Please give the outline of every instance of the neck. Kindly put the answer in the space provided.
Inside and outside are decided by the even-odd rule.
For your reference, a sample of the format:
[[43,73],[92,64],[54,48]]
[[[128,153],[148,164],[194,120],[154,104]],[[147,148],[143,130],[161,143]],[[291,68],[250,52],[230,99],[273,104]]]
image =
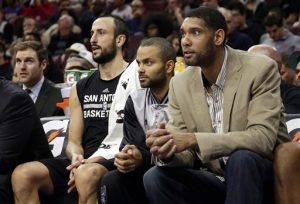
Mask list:
[[204,67],[201,67],[202,69],[203,74],[209,83],[210,84],[214,84],[216,81],[222,67],[225,55],[225,48],[221,47],[223,48],[217,49],[217,50],[215,54],[215,60],[213,60],[212,64]]
[[122,55],[117,55],[113,60],[104,64],[100,64],[98,68],[100,73],[100,78],[103,80],[110,80],[114,78],[120,74],[125,70],[128,65],[128,63],[123,59]]
[[157,86],[160,88],[150,88],[151,92],[155,98],[158,103],[161,103],[162,101],[165,97],[168,92],[169,88],[169,81],[171,80],[167,80],[165,83],[165,84]]

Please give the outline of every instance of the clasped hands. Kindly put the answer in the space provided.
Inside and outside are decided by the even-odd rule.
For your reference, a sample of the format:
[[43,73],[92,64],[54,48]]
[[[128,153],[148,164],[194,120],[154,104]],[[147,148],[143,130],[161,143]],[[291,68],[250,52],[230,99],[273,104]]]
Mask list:
[[159,129],[155,129],[149,130],[146,133],[146,145],[150,148],[150,152],[155,156],[162,160],[170,160],[176,152],[177,153],[181,152],[183,151],[191,147],[192,147],[192,145],[191,141],[196,139],[193,133],[172,133],[165,128],[165,123],[161,123],[159,127]]

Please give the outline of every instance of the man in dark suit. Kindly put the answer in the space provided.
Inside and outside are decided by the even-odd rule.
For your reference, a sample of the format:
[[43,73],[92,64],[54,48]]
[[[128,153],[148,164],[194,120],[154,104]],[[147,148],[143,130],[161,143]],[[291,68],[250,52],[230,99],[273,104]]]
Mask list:
[[0,94],[1,98],[0,103],[0,203],[13,203],[13,197],[10,180],[12,172],[18,164],[43,158],[51,158],[52,156],[42,125],[37,115],[31,99],[21,88],[11,82],[8,81],[3,78],[0,78]]
[[47,50],[43,47],[41,43],[36,41],[28,41],[24,42],[21,42],[15,45],[14,49],[15,69],[17,74],[19,78],[19,82],[23,84],[23,89],[27,91],[34,102],[39,117],[46,117],[53,116],[64,115],[63,110],[57,107],[56,104],[58,102],[62,102],[62,98],[61,93],[59,88],[54,87],[54,84],[48,80],[44,78],[43,71],[47,67],[48,61],[48,57]]

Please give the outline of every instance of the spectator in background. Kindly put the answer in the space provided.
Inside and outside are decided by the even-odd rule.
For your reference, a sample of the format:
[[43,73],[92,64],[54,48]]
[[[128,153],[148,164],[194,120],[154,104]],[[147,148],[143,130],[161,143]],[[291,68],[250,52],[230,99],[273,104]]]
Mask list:
[[22,163],[45,158],[51,158],[52,156],[42,125],[39,118],[36,113],[34,105],[30,97],[19,86],[0,77],[0,94],[1,98],[0,103],[0,174],[0,199],[2,204],[14,204],[11,186],[11,174],[16,166]]
[[174,31],[178,32],[179,34],[179,29],[181,24],[182,24],[184,16],[184,12],[183,7],[184,7],[183,0],[168,0],[168,4],[165,10],[168,15],[169,13],[171,20],[172,18],[173,23],[173,27]]
[[2,9],[0,9],[0,31],[2,43],[4,43],[7,48],[12,41],[13,39],[13,28],[12,24],[5,20],[5,17]]
[[227,35],[226,44],[231,47],[235,49],[238,49],[246,51],[249,48],[253,45],[253,41],[252,40],[248,35],[238,31],[237,30],[233,22],[233,18],[231,12],[228,10],[223,8],[218,10],[222,13],[225,18],[227,26]]
[[106,6],[106,0],[88,0],[87,3],[87,9],[84,10],[81,15],[78,16],[78,24],[80,27],[82,31],[81,33],[84,40],[84,42],[85,46],[90,47],[89,38],[90,40],[90,32],[92,24],[95,19],[100,16],[107,15],[108,13]]
[[176,53],[177,58],[178,56],[183,57],[183,54],[181,44],[181,38],[179,34],[172,34],[168,36],[167,39],[172,45]]
[[169,16],[164,14],[165,13],[149,13],[145,18],[143,22],[143,30],[145,38],[156,37],[160,37],[167,38],[173,31],[173,26],[172,21]]
[[264,41],[260,44],[264,44],[269,45],[276,48],[281,54],[285,54],[290,55],[295,51],[296,51],[300,50],[300,36],[297,36],[291,33],[291,32],[284,28],[283,22],[283,18],[281,16],[277,15],[270,15],[265,18],[265,23],[264,23],[266,31],[268,35]]
[[66,48],[70,47],[73,43],[80,42],[78,43],[83,43],[83,40],[81,34],[73,32],[74,23],[74,19],[69,15],[65,14],[59,18],[58,25],[58,33],[54,34],[50,39],[50,42],[48,46],[48,49],[55,62],[62,54],[64,54]]
[[258,44],[260,40],[260,38],[264,32],[264,28],[262,25],[262,24],[251,21],[252,20],[246,21],[246,9],[244,5],[244,4],[239,1],[233,1],[228,4],[227,8],[231,11],[232,19],[234,25],[238,31],[246,34],[251,37],[254,43],[254,44]]
[[13,69],[10,62],[6,59],[6,49],[4,44],[2,43],[0,43],[0,77],[3,77],[8,80],[12,80],[13,70]]
[[41,38],[39,33],[37,32],[29,32],[25,34],[24,33],[23,41],[36,41],[41,42]]
[[31,17],[25,17],[23,21],[23,35],[24,35],[28,33],[34,33],[34,32],[38,33],[40,30],[39,31],[39,26],[38,21]]
[[146,12],[143,1],[139,0],[134,0],[131,2],[132,14],[132,18],[126,21],[127,24],[131,35],[141,35],[143,34],[142,29],[142,22],[143,18],[146,14]]
[[[284,112],[288,114],[299,114],[300,112],[300,87],[295,86],[292,84],[285,81],[281,77],[280,92],[283,104],[285,109]],[[264,55],[274,60],[277,64],[279,73],[281,74],[284,73],[280,70],[283,69],[282,57],[280,53],[274,48],[268,45],[257,45],[250,47],[248,51],[253,53],[257,53],[263,55]]]
[[114,8],[112,12],[110,13],[113,15],[119,16],[121,18],[126,21],[130,20],[132,17],[132,9],[126,2],[126,0],[114,0]]
[[24,41],[16,44],[14,48],[14,68],[19,79],[19,83],[23,84],[23,89],[27,91],[35,104],[36,110],[39,117],[47,117],[51,116],[64,115],[63,110],[57,107],[56,104],[58,102],[62,102],[62,98],[61,93],[59,88],[54,87],[54,84],[44,78],[43,72],[46,68],[48,64],[48,59],[47,50],[43,47],[41,43],[36,41]]
[[147,202],[143,186],[143,174],[152,166],[151,159],[151,154],[145,142],[145,132],[163,121],[169,121],[167,108],[169,83],[174,74],[175,58],[175,51],[170,43],[165,38],[148,38],[142,42],[138,49],[136,59],[139,66],[138,70],[140,82],[142,89],[132,93],[128,98],[124,110],[124,136],[120,148],[120,152],[116,153],[114,163],[117,169],[106,173],[101,181],[101,196],[98,200],[104,203],[119,203],[126,204],[135,203],[146,204]]

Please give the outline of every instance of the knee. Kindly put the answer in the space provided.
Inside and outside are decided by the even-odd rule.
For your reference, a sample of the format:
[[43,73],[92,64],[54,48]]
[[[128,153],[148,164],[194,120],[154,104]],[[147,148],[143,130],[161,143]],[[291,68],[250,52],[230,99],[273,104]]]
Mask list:
[[32,187],[38,182],[35,178],[36,173],[32,173],[35,171],[32,171],[30,164],[29,164],[25,163],[27,164],[22,164],[16,167],[14,171],[13,170],[12,178],[11,178],[13,190],[16,191],[20,190],[21,191]]
[[230,166],[234,166],[235,168],[239,167],[240,168],[248,168],[252,166],[255,166],[257,161],[262,157],[256,153],[253,152],[248,150],[238,150],[231,154],[228,161],[228,165]]
[[101,168],[103,166],[99,165],[92,165],[94,166],[87,165],[83,165],[83,166],[77,169],[74,174],[75,178],[76,185],[79,184],[83,184],[86,186],[93,185],[94,183],[98,183],[102,176],[105,172],[105,170]]
[[295,171],[299,171],[300,165],[298,165],[300,156],[300,145],[296,143],[286,143],[278,146],[275,151],[274,160],[274,167],[276,171],[280,171],[281,168],[282,170],[283,171],[291,171],[293,168]]
[[162,171],[164,171],[159,167],[155,167],[157,166],[153,167],[146,172],[143,177],[143,181],[145,189],[155,189],[162,185],[158,184],[160,183],[162,175]]

